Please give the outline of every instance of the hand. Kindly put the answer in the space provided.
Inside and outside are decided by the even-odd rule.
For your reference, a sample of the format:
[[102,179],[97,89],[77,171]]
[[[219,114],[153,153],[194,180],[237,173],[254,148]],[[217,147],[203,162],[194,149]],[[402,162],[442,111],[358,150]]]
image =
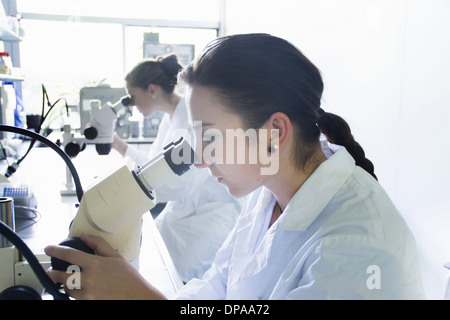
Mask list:
[[125,142],[115,133],[113,139],[113,141],[111,145],[112,148],[117,150],[123,157],[128,147],[127,143]]
[[73,274],[62,271],[54,270],[51,267],[47,272],[51,279],[56,282],[64,284],[64,288],[67,294],[77,299],[101,299],[105,300],[118,299],[165,299],[162,293],[150,284],[140,275],[138,271],[134,268],[102,238],[81,234],[80,239],[96,252],[96,255],[86,253],[69,247],[59,246],[49,246],[44,249],[47,255],[61,259],[78,266],[82,269],[80,284],[80,288],[75,288],[71,289],[67,286],[68,280]]

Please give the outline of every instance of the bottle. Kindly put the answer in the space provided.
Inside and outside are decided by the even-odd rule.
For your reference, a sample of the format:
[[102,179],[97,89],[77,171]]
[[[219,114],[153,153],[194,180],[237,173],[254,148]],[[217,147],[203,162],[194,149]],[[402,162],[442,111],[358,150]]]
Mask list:
[[0,74],[6,74],[10,75],[11,74],[12,66],[11,57],[10,59],[9,53],[5,52],[0,52]]

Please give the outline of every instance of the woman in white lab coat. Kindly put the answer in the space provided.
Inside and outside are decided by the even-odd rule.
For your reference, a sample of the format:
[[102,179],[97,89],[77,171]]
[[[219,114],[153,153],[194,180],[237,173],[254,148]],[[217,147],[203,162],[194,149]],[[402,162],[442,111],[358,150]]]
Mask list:
[[[248,34],[224,37],[213,41],[193,64],[184,69],[181,77],[187,83],[186,100],[190,114],[196,126],[198,156],[202,161],[197,167],[205,167],[237,197],[249,194],[235,226],[202,279],[193,279],[176,294],[179,299],[420,299],[424,297],[414,239],[404,221],[376,179],[371,162],[365,158],[364,151],[354,139],[347,124],[342,118],[322,110],[320,106],[323,84],[319,70],[297,49],[285,40],[265,34]],[[165,298],[158,290],[144,280],[123,262],[102,239],[83,235],[82,239],[110,262],[106,266],[96,258],[77,251],[67,252],[59,247],[48,247],[46,253],[62,258],[70,257],[82,267],[99,264],[115,275],[114,290],[118,296],[114,296],[98,282],[96,271],[90,270],[80,291],[68,290],[73,297],[92,298]],[[247,138],[230,148],[223,140],[229,141],[228,132],[247,130]],[[231,153],[237,154],[246,153],[245,164],[235,164],[225,157]],[[51,275],[55,281],[63,282],[68,276],[52,271]],[[259,156],[257,161],[251,161],[250,154],[257,149]],[[249,139],[253,129],[258,133],[258,139]],[[222,151],[225,162],[215,156]],[[104,282],[112,276],[102,276]]]
[[[169,181],[155,191],[157,201],[166,205],[155,221],[181,279],[186,282],[193,278],[201,278],[212,262],[217,251],[234,225],[240,210],[240,203],[228,193],[225,187],[219,183],[205,171],[193,167],[188,172]],[[192,128],[188,121],[185,99],[174,92],[178,71],[182,68],[174,54],[142,61],[131,70],[125,78],[127,90],[138,109],[144,116],[151,116],[155,111],[165,112],[156,137],[147,154],[126,143],[116,136],[112,146],[124,156],[129,156],[139,167],[163,150],[169,142],[176,141],[182,136],[192,143]]]

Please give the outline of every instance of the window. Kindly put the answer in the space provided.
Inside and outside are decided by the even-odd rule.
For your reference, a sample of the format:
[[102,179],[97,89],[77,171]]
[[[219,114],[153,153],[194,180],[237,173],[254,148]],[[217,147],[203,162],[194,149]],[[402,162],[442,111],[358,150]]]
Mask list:
[[65,0],[17,0],[17,10],[22,16],[21,24],[26,34],[20,44],[21,68],[26,80],[23,83],[23,101],[26,113],[40,113],[42,102],[42,84],[46,87],[50,100],[55,101],[61,97],[65,97],[70,105],[77,106],[79,102],[79,92],[81,88],[90,86],[107,85],[114,87],[122,87],[124,76],[134,65],[144,58],[144,36],[149,33],[158,34],[160,44],[171,44],[194,45],[194,56],[210,41],[218,35],[220,23],[220,0],[162,1],[150,1],[128,0],[122,4],[105,0],[79,0],[75,1]]
[[188,1],[184,0],[128,0],[122,2],[107,0],[17,0],[17,4],[18,12],[23,12],[45,14],[69,15],[75,18],[79,16],[110,17],[116,17],[132,19],[146,19],[180,21],[206,21],[215,22],[219,21],[220,9],[220,1],[214,0],[192,0]]

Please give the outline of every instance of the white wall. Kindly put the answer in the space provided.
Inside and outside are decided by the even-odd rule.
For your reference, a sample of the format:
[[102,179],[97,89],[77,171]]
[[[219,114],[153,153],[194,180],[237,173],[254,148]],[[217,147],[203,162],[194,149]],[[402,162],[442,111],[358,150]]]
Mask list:
[[422,258],[425,287],[429,298],[439,298],[446,273],[441,264],[450,261],[450,203],[446,194],[450,190],[447,186],[450,176],[446,163],[450,165],[450,144],[447,140],[450,134],[450,0],[279,0],[275,1],[257,0],[226,0],[226,33],[266,32],[289,40],[304,52],[321,70],[325,83],[323,109],[343,116],[350,125],[356,138],[364,148],[369,159],[373,160],[379,180],[403,214],[414,232]]

